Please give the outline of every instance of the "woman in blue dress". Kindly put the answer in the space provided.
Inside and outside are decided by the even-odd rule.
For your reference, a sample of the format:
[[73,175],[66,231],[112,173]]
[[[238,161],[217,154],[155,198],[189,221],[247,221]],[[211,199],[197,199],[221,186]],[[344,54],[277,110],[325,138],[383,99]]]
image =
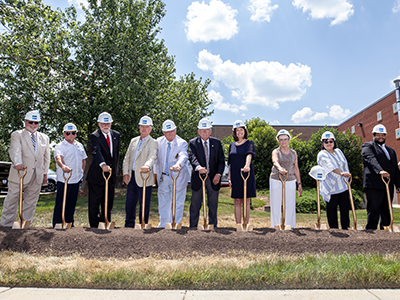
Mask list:
[[247,193],[246,222],[248,225],[250,212],[250,197],[256,197],[256,188],[254,170],[254,168],[251,160],[255,158],[255,148],[253,140],[247,140],[248,134],[247,128],[242,120],[236,120],[233,126],[233,137],[235,142],[230,144],[229,149],[228,166],[229,164],[229,184],[231,188],[231,196],[234,200],[234,208],[236,224],[241,224],[242,211],[241,208],[244,202],[244,182],[241,176],[241,169],[243,169],[243,176],[246,178],[248,174],[246,173],[251,172],[247,181]]

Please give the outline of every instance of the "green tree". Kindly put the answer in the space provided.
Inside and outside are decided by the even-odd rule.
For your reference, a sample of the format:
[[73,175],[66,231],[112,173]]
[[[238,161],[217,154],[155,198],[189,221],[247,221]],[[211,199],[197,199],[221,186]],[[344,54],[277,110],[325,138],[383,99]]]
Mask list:
[[97,116],[104,111],[110,112],[114,120],[112,127],[121,133],[122,151],[123,156],[131,138],[139,134],[138,123],[141,116],[148,115],[155,120],[153,137],[161,133],[161,123],[168,118],[173,119],[177,125],[179,134],[188,140],[199,119],[210,114],[207,109],[211,102],[207,95],[208,80],[197,80],[193,73],[184,76],[177,80],[174,75],[175,65],[173,57],[169,56],[163,40],[156,38],[161,29],[158,25],[165,14],[165,4],[160,0],[89,0],[88,8],[83,7],[85,18],[83,22],[78,22],[75,7],[68,8],[65,12],[52,10],[39,0],[0,0],[5,10],[1,22],[7,30],[1,34],[0,60],[1,76],[0,94],[2,101],[1,139],[3,143],[8,144],[11,131],[19,128],[25,112],[33,108],[40,109],[42,117],[41,130],[47,133],[54,142],[62,139],[61,132],[65,123],[72,122],[77,125],[79,132],[78,139],[85,147],[90,160],[89,134],[97,129]]
[[248,129],[249,133],[249,139],[253,140],[255,146],[256,158],[253,163],[254,167],[256,180],[256,184],[257,188],[269,188],[269,178],[272,167],[272,152],[277,146],[278,148],[278,143],[275,138],[276,130],[265,121],[257,117],[250,120],[246,121],[246,125]]

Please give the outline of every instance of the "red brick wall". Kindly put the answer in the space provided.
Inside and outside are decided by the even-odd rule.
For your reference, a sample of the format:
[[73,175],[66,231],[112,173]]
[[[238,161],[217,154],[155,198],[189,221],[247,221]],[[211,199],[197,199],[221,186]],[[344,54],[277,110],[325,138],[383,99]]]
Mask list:
[[[372,131],[373,127],[378,124],[382,124],[387,128],[386,144],[395,149],[398,159],[400,159],[400,139],[396,139],[395,129],[399,128],[398,117],[398,112],[393,113],[393,104],[396,103],[396,94],[394,90],[393,92],[380,99],[367,108],[338,126],[338,131],[345,131],[349,130],[351,132],[353,125],[355,130],[355,134],[363,138],[363,142],[367,142],[373,140]],[[377,113],[381,111],[382,121],[377,121]],[[357,125],[361,123],[361,126]]]

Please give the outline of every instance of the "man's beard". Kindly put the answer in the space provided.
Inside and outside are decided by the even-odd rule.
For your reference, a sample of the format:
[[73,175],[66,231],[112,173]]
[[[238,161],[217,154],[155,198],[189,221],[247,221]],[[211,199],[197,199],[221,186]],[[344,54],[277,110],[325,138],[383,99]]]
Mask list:
[[380,144],[378,145],[383,145],[385,142],[385,138],[383,141],[375,140],[375,143]]

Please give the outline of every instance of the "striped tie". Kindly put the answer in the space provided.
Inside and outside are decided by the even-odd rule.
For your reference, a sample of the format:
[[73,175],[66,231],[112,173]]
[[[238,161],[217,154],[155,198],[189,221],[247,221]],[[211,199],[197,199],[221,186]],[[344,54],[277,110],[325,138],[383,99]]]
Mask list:
[[33,147],[36,153],[36,138],[34,133],[31,134],[31,139],[33,146]]
[[206,161],[206,167],[208,173],[209,171],[209,157],[208,148],[207,141],[204,142],[204,146]]
[[169,175],[169,157],[171,149],[171,143],[168,143],[168,145],[166,155],[166,159],[164,173],[167,175]]
[[385,146],[386,145],[381,145],[381,147],[385,154],[388,159],[389,160],[390,160],[390,156]]

